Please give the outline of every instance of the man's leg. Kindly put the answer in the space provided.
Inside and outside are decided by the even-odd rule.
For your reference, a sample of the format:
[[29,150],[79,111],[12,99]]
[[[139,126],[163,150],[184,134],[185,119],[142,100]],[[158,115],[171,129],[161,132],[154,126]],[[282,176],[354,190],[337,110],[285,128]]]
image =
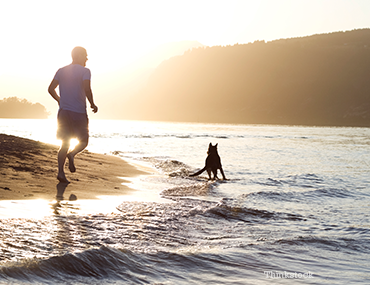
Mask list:
[[69,169],[71,172],[75,172],[76,170],[74,163],[74,158],[77,154],[81,152],[86,148],[88,144],[88,140],[83,140],[79,142],[71,152],[69,152],[67,156],[69,161]]
[[60,148],[58,154],[58,174],[57,178],[60,182],[69,183],[69,182],[66,178],[64,170],[65,160],[66,162],[67,153],[69,149],[69,140],[63,140]]
[[87,115],[88,114],[75,114],[76,118],[76,120],[74,120],[73,125],[74,133],[79,142],[72,151],[70,151],[67,155],[67,157],[69,161],[69,169],[72,173],[76,171],[76,168],[74,163],[74,159],[77,154],[81,152],[87,147],[89,139],[89,121]]

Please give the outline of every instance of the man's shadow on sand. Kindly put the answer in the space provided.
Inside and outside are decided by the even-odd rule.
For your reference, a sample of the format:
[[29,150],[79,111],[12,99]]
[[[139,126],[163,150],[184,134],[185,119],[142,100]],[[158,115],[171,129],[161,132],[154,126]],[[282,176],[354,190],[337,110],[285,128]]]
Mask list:
[[[56,200],[59,202],[64,200],[64,195],[65,191],[69,184],[70,183],[59,182],[56,186],[57,189]],[[73,194],[70,194],[69,201],[73,201],[77,200],[77,196]]]
[[[64,204],[64,207],[61,203],[64,199],[64,195],[65,191],[69,184],[70,183],[59,182],[56,186],[57,192],[56,197],[56,201],[58,201],[54,204],[52,206],[53,209],[55,214],[59,215],[62,211],[65,206]],[[68,200],[71,201],[75,201],[77,200],[77,196],[71,193]]]

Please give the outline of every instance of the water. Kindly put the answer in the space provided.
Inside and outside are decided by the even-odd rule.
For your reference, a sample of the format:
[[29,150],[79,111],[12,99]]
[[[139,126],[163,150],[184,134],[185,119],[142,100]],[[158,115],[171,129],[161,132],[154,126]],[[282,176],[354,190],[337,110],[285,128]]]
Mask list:
[[[95,152],[112,153],[132,162],[156,168],[156,174],[134,179],[132,186],[140,199],[121,197],[93,202],[105,204],[104,208],[92,204],[88,212],[88,201],[65,201],[62,205],[51,201],[2,201],[0,207],[9,211],[13,207],[48,209],[44,215],[4,217],[0,220],[0,282],[19,284],[284,284],[368,284],[370,277],[370,174],[370,128],[341,128],[249,125],[223,125],[91,120],[90,128],[91,140],[88,149]],[[0,132],[11,134],[55,144],[55,120],[0,120]],[[228,181],[208,182],[204,173],[201,177],[189,178],[188,174],[203,167],[209,142],[218,144],[224,170]]]

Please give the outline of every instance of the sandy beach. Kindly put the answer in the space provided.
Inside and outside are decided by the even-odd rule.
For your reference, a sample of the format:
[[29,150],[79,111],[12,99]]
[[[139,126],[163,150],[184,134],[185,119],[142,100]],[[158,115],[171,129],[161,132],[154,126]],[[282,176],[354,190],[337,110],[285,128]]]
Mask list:
[[120,158],[111,155],[107,155],[92,153],[86,150],[77,156],[75,160],[77,171],[73,173],[68,172],[68,160],[66,166],[66,173],[69,184],[61,183],[56,179],[57,175],[57,158],[58,146],[43,143],[10,135],[0,134],[0,200],[42,199],[53,200],[57,198],[58,200],[69,199],[95,199],[99,196],[104,195],[111,195],[116,196],[128,194],[131,190],[128,186],[124,185],[125,179],[148,173],[138,169]]

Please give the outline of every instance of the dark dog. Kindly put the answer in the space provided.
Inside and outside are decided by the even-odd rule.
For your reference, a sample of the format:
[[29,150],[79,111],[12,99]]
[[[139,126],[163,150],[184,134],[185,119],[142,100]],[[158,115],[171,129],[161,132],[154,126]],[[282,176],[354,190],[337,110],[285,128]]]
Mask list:
[[209,154],[208,155],[205,162],[205,167],[199,171],[195,173],[190,175],[190,177],[198,176],[206,170],[207,170],[209,178],[210,181],[212,179],[211,174],[212,172],[214,176],[213,179],[219,179],[217,176],[217,170],[220,169],[220,171],[223,177],[223,180],[227,180],[225,176],[222,168],[220,156],[219,155],[217,149],[218,144],[214,145],[213,147],[211,143],[210,142],[209,146],[207,154]]

